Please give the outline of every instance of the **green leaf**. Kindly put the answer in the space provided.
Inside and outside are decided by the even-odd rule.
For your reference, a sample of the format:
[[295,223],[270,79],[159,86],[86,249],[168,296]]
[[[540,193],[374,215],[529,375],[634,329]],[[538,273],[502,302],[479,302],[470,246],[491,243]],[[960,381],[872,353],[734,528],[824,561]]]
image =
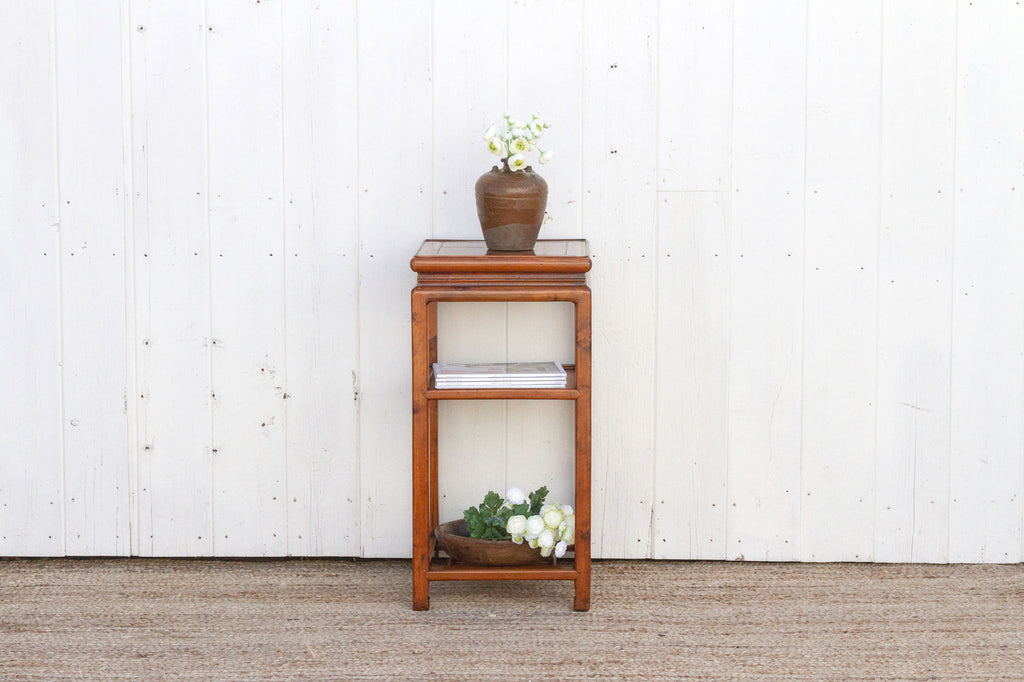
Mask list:
[[482,505],[481,506],[481,511],[487,510],[487,513],[495,514],[503,501],[500,495],[493,491],[489,491],[485,497]]
[[544,503],[545,499],[549,492],[546,486],[542,486],[529,495],[530,511],[530,515],[534,515],[538,514],[541,507]]
[[486,530],[488,526],[484,518],[476,507],[471,507],[463,512],[471,537],[477,538],[481,537]]

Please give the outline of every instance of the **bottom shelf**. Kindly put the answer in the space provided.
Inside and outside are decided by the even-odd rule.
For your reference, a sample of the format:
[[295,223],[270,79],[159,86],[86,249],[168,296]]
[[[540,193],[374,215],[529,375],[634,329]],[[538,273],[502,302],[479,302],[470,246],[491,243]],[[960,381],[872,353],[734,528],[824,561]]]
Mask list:
[[434,559],[426,572],[427,579],[431,581],[475,580],[574,580],[579,576],[575,566],[570,564],[535,564],[523,566],[509,566],[505,567],[481,566],[454,563],[449,564],[447,559]]

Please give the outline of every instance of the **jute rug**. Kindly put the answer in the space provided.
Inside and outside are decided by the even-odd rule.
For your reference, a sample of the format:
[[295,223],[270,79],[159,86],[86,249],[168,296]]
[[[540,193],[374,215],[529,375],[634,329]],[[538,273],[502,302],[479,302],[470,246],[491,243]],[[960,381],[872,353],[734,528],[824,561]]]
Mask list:
[[0,560],[0,678],[30,678],[377,679],[562,680],[583,679],[789,679],[1024,680],[1024,568],[1020,566],[829,565],[685,562],[595,562],[591,612],[572,612],[572,583],[539,582],[434,584],[429,612],[412,612],[409,562],[401,561],[303,560],[245,561],[131,560]]

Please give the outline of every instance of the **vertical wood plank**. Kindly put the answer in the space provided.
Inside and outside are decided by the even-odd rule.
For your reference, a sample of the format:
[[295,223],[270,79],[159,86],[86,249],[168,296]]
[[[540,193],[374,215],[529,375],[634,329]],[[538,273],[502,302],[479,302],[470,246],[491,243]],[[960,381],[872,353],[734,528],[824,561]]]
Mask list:
[[946,562],[948,538],[951,236],[953,216],[953,173],[956,49],[956,2],[949,0],[942,3],[908,3],[884,3],[883,30],[879,270],[878,341],[878,415],[875,490],[875,532],[873,560],[891,562]]
[[411,549],[411,470],[410,367],[408,362],[410,342],[409,293],[416,280],[407,263],[423,239],[430,235],[433,154],[431,111],[431,10],[429,4],[386,1],[359,5],[359,120],[360,342],[360,407],[362,519],[362,554],[369,557],[409,556]]
[[138,408],[137,450],[139,459],[139,553],[145,556],[207,556],[213,553],[211,466],[210,344],[209,329],[209,240],[207,218],[206,118],[203,2],[173,5],[150,1],[133,3],[131,20],[134,208],[137,338],[132,339],[138,357],[139,395],[133,396]]
[[657,331],[655,365],[657,374],[655,479],[654,486],[655,515],[653,557],[659,559],[725,559],[727,473],[729,428],[728,417],[729,231],[728,192],[667,192],[659,194],[658,209]]
[[1018,112],[1024,111],[1024,92],[1018,75],[1024,70],[1024,8],[1017,4],[960,2],[957,46],[956,195],[953,258],[950,509],[949,560],[955,562],[1018,562],[1021,558],[1021,490],[1024,444],[1024,316],[1024,231],[1024,133]]
[[813,561],[869,561],[873,550],[875,431],[877,266],[880,116],[881,1],[864,3],[819,2],[809,3],[808,36],[805,222],[801,496],[801,559]]
[[[444,522],[461,518],[464,509],[480,503],[488,489],[504,494],[506,487],[506,401],[485,400],[481,401],[441,401],[438,406],[439,494],[439,519]],[[443,362],[505,362],[505,303],[440,303],[438,307],[438,361]]]
[[[553,149],[556,158],[542,167],[529,157],[535,169],[548,183],[548,202],[540,239],[589,237],[582,221],[583,143],[582,118],[583,114],[582,69],[584,3],[580,0],[523,0],[508,3],[507,46],[507,108],[514,117],[525,118],[536,112],[552,125],[543,136],[544,149]],[[569,504],[573,486],[572,472],[574,448],[572,419],[564,423],[559,416],[570,412],[544,403],[531,404],[528,400],[507,402],[507,484],[528,488],[548,485],[551,500]],[[507,338],[508,361],[573,360],[573,321],[571,304],[516,303],[508,303]],[[531,426],[536,419],[543,419],[535,431]]]
[[127,386],[125,284],[126,175],[122,118],[121,6],[114,0],[85,5],[60,1],[56,6],[57,135],[60,201],[64,430],[65,550],[68,555],[125,555],[130,549],[127,423]]
[[539,238],[576,238],[582,235],[583,132],[581,126],[583,113],[582,86],[583,21],[584,5],[583,0],[518,0],[508,4],[507,48],[509,55],[507,77],[507,107],[513,116],[524,119],[536,111],[553,126],[545,132],[544,141],[556,153],[556,159],[549,164],[533,167],[547,180],[549,191],[545,222]]
[[800,482],[802,265],[806,56],[806,1],[790,0],[769,6],[747,0],[734,2],[734,76],[730,330],[728,482],[728,557],[755,560],[792,560],[800,557]]
[[286,355],[290,396],[287,401],[288,553],[292,555],[358,555],[360,540],[358,393],[359,350],[358,269],[358,173],[353,160],[358,156],[357,55],[355,0],[340,3],[290,2],[283,4],[285,221]]
[[658,27],[658,189],[664,191],[721,191],[729,188],[731,175],[733,18],[732,0],[683,0],[660,3]]
[[[507,30],[507,11],[505,2],[479,2],[475,0],[452,0],[433,3],[433,50],[432,97],[434,153],[432,157],[433,188],[432,209],[434,237],[444,239],[481,239],[482,235],[476,211],[474,188],[477,178],[501,160],[486,150],[482,135],[487,126],[500,124],[506,106]],[[471,315],[475,305],[465,304],[457,307],[464,314]]]
[[283,555],[287,552],[286,527],[285,401],[287,397],[285,330],[282,158],[282,46],[280,5],[270,2],[226,5],[217,3],[208,5],[207,50],[208,62],[211,277],[214,525],[214,550],[217,555]]
[[[543,485],[549,488],[548,502],[572,505],[574,485],[575,428],[573,405],[559,401],[508,401],[504,435],[507,449],[506,464],[506,486],[518,486],[528,493]],[[509,362],[557,361],[564,364],[574,362],[574,304],[563,302],[541,303],[508,302],[507,326],[508,334],[507,356]]]
[[[473,0],[433,3],[433,195],[432,200],[433,236],[437,238],[482,239],[476,212],[474,188],[478,177],[501,161],[487,152],[481,135],[487,126],[499,124],[506,106],[507,12],[506,2],[477,2]],[[439,404],[440,520],[461,519],[464,508],[478,504],[489,489],[504,493],[508,485],[505,479],[506,443],[506,401],[446,401]],[[506,303],[460,303],[439,305],[439,360],[457,362],[506,362]]]
[[595,263],[589,282],[593,293],[593,387],[592,420],[594,496],[593,522],[594,554],[601,557],[651,557],[654,512],[655,280],[656,257],[655,192],[657,165],[656,104],[657,47],[657,2],[607,3],[586,7],[584,29],[584,100],[583,139],[589,142],[583,150],[586,229]]
[[0,386],[7,387],[0,398],[0,555],[51,556],[63,554],[63,523],[59,299],[59,246],[54,147],[55,122],[52,6],[40,3],[17,3],[8,8],[0,32],[0,118],[4,132],[0,137],[0,241],[0,321]]

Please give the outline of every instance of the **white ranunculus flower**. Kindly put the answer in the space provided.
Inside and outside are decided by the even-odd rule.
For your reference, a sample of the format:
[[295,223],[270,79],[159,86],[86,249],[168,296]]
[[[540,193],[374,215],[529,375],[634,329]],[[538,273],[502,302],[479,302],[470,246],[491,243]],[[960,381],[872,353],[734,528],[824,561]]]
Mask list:
[[554,150],[547,150],[540,153],[539,159],[541,164],[545,164],[549,162],[554,156]]
[[562,558],[565,554],[568,546],[565,541],[559,541],[555,546],[554,553],[557,558]]
[[516,137],[511,142],[509,146],[511,153],[516,154],[522,154],[529,150],[531,146],[528,140],[524,137]]
[[498,136],[493,136],[487,140],[488,150],[492,153],[500,156],[505,153],[505,147],[503,142]]
[[529,539],[538,537],[546,528],[543,517],[539,515],[535,515],[528,518],[526,523],[525,534],[526,538]]
[[508,165],[511,171],[518,171],[524,169],[527,164],[525,157],[521,154],[514,154],[508,158]]
[[564,515],[560,508],[556,508],[549,510],[545,513],[543,515],[544,522],[547,528],[554,530],[558,529],[564,518]]
[[538,120],[535,120],[529,124],[528,128],[533,135],[540,137],[543,133],[543,126],[542,122]]
[[523,515],[514,515],[509,518],[506,525],[506,532],[513,536],[517,535],[521,536],[525,534],[527,529],[527,518]]
[[510,487],[506,494],[506,500],[514,505],[521,504],[526,501],[526,495],[522,490],[516,487]]
[[483,135],[483,139],[488,140],[496,136],[497,134],[497,127],[492,125],[487,128]]
[[501,136],[502,140],[506,141],[507,142],[512,141],[513,137],[512,133],[509,131],[505,131]]
[[544,504],[540,509],[539,514],[542,516],[547,513],[547,512],[558,508],[558,505],[552,504]]
[[560,506],[561,512],[562,510],[564,516],[567,517],[574,516],[574,508],[570,505],[566,504]]
[[568,516],[559,526],[558,530],[561,539],[569,543],[574,543],[575,527],[575,521],[574,516]]
[[556,543],[553,532],[549,529],[545,529],[537,538],[537,544],[541,551],[541,555],[545,557],[550,556]]

